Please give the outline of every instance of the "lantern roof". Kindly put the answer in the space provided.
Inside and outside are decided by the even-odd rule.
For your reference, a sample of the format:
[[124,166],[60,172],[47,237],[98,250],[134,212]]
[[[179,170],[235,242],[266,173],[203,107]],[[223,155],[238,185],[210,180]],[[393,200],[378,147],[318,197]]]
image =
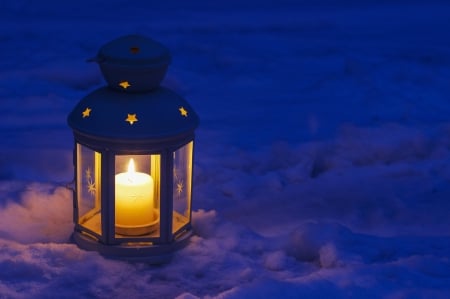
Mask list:
[[100,48],[96,57],[90,60],[97,62],[106,81],[109,87],[126,93],[147,92],[158,87],[160,83],[164,78],[169,64],[171,60],[170,52],[167,48],[158,42],[144,36],[138,35],[126,35],[113,40],[107,43]]
[[150,38],[139,35],[126,35],[113,40],[102,46],[94,60],[100,63],[104,62],[107,63],[121,65],[133,66],[168,65],[171,60],[170,52],[164,45]]
[[198,126],[199,119],[196,113],[186,100],[174,92],[164,87],[159,87],[149,92],[141,93],[122,93],[108,87],[102,87],[89,94],[79,102],[68,116],[68,124],[76,132],[96,138],[104,138],[114,140],[131,141],[168,138],[191,132]]

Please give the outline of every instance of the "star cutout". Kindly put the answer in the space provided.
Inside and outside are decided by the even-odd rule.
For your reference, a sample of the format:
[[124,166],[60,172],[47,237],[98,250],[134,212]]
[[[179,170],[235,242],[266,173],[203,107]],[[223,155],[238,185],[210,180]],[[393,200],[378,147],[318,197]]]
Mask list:
[[183,107],[181,107],[177,110],[179,110],[182,116],[187,117],[188,115],[188,111]]
[[90,112],[93,110],[91,108],[87,107],[82,113],[82,117],[85,118],[90,116]]
[[127,81],[123,81],[118,84],[124,89],[126,89],[132,85]]
[[133,123],[138,121],[137,116],[136,118],[136,114],[127,114],[127,118],[124,120],[130,123],[130,125],[133,125]]

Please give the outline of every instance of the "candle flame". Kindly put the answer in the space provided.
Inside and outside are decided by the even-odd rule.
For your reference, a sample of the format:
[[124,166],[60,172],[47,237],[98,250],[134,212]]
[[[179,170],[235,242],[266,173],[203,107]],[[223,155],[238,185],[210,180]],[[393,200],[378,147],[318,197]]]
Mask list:
[[127,173],[128,181],[133,182],[135,177],[135,164],[133,159],[131,158],[129,161],[128,165],[128,169]]
[[128,166],[128,173],[131,174],[135,173],[135,165],[134,160],[132,157],[129,161]]

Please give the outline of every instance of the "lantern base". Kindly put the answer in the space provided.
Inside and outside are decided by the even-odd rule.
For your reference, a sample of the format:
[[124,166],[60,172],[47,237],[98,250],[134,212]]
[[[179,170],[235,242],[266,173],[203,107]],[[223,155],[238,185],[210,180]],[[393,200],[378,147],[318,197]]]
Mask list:
[[161,264],[168,263],[172,258],[175,251],[187,245],[189,239],[192,235],[192,231],[190,230],[184,233],[171,243],[166,244],[150,245],[139,243],[134,244],[132,243],[113,245],[104,244],[80,232],[74,232],[72,235],[72,240],[76,243],[79,248],[90,251],[96,251],[107,258],[124,260],[132,262],[143,262],[151,264]]

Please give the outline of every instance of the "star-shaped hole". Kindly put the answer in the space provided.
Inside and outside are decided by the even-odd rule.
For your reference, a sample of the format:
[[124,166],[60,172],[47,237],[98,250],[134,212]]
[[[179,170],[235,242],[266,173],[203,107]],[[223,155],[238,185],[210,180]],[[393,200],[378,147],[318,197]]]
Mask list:
[[136,118],[136,114],[127,114],[127,119],[126,117],[125,121],[130,123],[130,125],[133,125],[133,123],[138,121],[137,116]]
[[188,111],[183,107],[181,107],[177,110],[179,110],[181,115],[185,117],[189,116],[188,115]]
[[90,116],[90,112],[93,110],[91,108],[87,107],[82,113],[82,117],[85,118]]
[[127,81],[123,81],[118,84],[124,89],[126,89],[132,85]]

